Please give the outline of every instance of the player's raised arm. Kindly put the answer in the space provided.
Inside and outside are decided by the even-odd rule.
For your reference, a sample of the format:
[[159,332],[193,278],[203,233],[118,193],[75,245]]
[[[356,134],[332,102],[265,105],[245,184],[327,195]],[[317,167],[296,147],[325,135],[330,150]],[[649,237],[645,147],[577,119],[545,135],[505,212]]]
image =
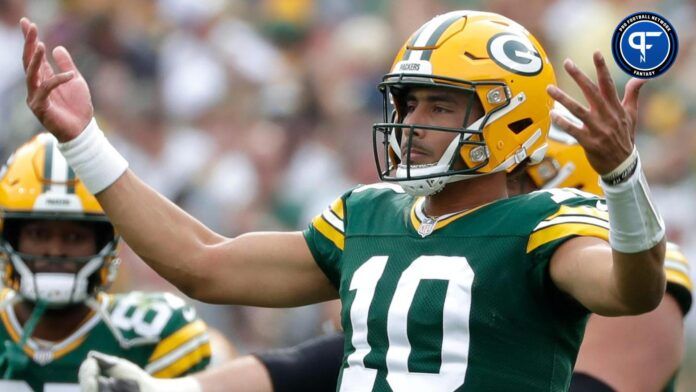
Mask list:
[[650,200],[650,194],[634,144],[639,89],[646,81],[634,79],[628,82],[623,100],[619,100],[614,83],[601,53],[595,52],[594,59],[598,81],[597,85],[568,59],[563,66],[581,88],[589,104],[588,109],[553,85],[548,87],[549,94],[583,122],[582,127],[561,116],[552,114],[557,125],[576,138],[586,152],[590,164],[600,174],[609,212],[611,251],[600,240],[589,238],[576,238],[561,246],[554,254],[550,269],[552,278],[560,288],[573,296],[589,309],[602,315],[617,315],[642,313],[653,309],[660,303],[665,287],[665,277],[663,269],[665,246],[664,223]]
[[190,296],[209,302],[224,302],[265,306],[291,306],[316,302],[337,297],[336,291],[317,265],[301,233],[255,233],[229,239],[215,233],[142,182],[128,168],[128,164],[108,142],[94,120],[89,88],[66,49],[59,47],[52,51],[58,71],[47,61],[45,44],[39,40],[37,26],[24,17],[20,23],[25,39],[23,58],[28,94],[27,103],[41,123],[61,142],[60,149],[76,173],[97,198],[117,230],[136,253],[160,274]]

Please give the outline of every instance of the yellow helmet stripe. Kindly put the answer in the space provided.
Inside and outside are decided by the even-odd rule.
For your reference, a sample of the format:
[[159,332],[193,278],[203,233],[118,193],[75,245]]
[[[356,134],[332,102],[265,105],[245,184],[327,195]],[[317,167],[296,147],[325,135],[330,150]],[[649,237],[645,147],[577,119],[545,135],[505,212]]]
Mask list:
[[413,41],[409,55],[405,60],[410,61],[415,61],[422,60],[429,61],[432,54],[432,49],[419,50],[414,48],[432,48],[451,25],[461,18],[466,15],[466,12],[460,11],[437,16],[425,24]]
[[[461,13],[457,13],[451,16],[438,26],[425,45],[426,47],[431,48],[437,45],[437,43],[442,36],[445,31],[453,24],[465,15]],[[424,51],[421,57],[422,60],[429,61],[432,55],[432,51],[433,50],[429,49]]]
[[43,193],[74,193],[74,186],[72,186],[72,192],[69,188],[68,183],[71,177],[75,177],[74,171],[71,175],[72,171],[58,149],[56,140],[49,136],[45,136],[45,152],[43,177],[44,181],[43,188]]
[[71,167],[68,167],[67,182],[68,182],[67,193],[70,194],[74,194],[75,192],[75,182],[76,176],[74,172]]
[[[52,138],[46,138],[46,142],[44,146],[44,165],[43,176],[44,180],[43,184],[42,192],[45,193],[50,191],[52,187],[51,184],[52,180],[53,160],[53,142]],[[45,180],[51,180],[50,182]]]

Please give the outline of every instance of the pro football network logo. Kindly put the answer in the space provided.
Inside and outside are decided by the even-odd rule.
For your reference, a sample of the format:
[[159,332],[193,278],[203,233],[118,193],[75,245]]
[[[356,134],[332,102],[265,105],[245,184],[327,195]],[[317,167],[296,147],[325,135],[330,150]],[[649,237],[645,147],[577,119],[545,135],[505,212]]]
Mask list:
[[676,32],[671,23],[661,16],[652,12],[639,12],[628,16],[617,26],[612,38],[612,50],[614,59],[621,69],[633,77],[642,78],[654,78],[667,71],[676,60],[678,49],[678,41]]

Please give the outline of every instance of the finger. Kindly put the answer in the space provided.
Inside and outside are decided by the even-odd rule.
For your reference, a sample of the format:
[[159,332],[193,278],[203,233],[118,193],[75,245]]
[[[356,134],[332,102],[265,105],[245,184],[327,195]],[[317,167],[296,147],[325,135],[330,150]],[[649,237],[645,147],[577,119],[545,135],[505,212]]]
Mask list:
[[111,377],[127,379],[142,377],[141,375],[146,373],[140,367],[125,359],[109,355],[94,351],[92,351],[88,355],[96,360],[101,370],[101,374]]
[[60,71],[66,72],[69,71],[76,71],[77,73],[77,68],[70,54],[65,47],[61,46],[57,46],[52,52],[53,57]]
[[574,137],[578,140],[582,140],[585,135],[584,127],[580,125],[580,126],[564,116],[555,109],[551,109],[551,117],[553,124],[562,130]]
[[584,122],[587,122],[589,118],[589,110],[586,108],[576,100],[558,88],[552,85],[547,86],[547,91],[550,96],[566,108],[570,112]]
[[44,59],[45,49],[43,43],[39,42],[36,47],[31,57],[26,70],[27,84],[27,89],[30,94],[38,88],[41,82],[41,78],[40,71],[42,59]]
[[55,75],[49,79],[41,83],[41,85],[36,96],[36,100],[41,101],[47,99],[50,94],[54,89],[67,82],[74,78],[76,72],[72,71],[62,73]]
[[98,392],[97,378],[99,375],[99,367],[96,360],[93,358],[88,356],[83,362],[80,367],[78,373],[78,378],[82,391],[89,392]]
[[564,68],[569,75],[570,75],[582,91],[591,108],[596,108],[603,111],[603,101],[598,88],[592,80],[569,59],[564,62]]
[[26,25],[25,40],[23,54],[23,63],[25,71],[28,67],[30,61],[36,49],[37,42],[38,32],[33,24]]
[[23,34],[26,38],[27,32],[31,23],[31,21],[26,17],[22,17],[19,22],[19,23]]
[[118,358],[113,356],[96,351],[93,350],[88,353],[88,357],[94,359],[96,364],[98,365],[99,370],[100,374],[102,371],[106,372],[117,364]]
[[605,102],[609,103],[614,109],[622,109],[619,99],[615,84],[605,61],[602,55],[599,51],[596,51],[593,56],[594,63],[595,65],[599,88],[601,93],[604,98]]
[[142,392],[140,387],[136,381],[132,380],[128,380],[116,379],[104,377],[98,377],[98,392]]
[[622,102],[622,106],[631,111],[635,113],[637,111],[639,92],[643,85],[647,83],[648,79],[631,78],[627,83],[625,89],[624,97]]

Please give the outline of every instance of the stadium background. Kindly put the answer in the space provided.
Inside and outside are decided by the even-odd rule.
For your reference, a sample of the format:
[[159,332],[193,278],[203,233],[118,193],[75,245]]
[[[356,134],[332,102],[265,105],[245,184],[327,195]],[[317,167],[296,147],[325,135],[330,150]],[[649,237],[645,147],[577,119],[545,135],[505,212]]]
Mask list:
[[[300,229],[338,195],[354,184],[376,182],[371,143],[371,124],[380,117],[381,106],[375,86],[404,39],[431,16],[454,9],[466,8],[499,12],[523,24],[539,38],[556,66],[560,86],[582,97],[559,65],[568,56],[592,76],[591,52],[598,48],[605,54],[619,86],[628,79],[611,61],[610,38],[616,24],[628,14],[643,10],[657,11],[673,23],[680,39],[679,59],[668,73],[646,85],[642,92],[638,143],[656,199],[667,222],[669,238],[681,245],[690,261],[696,262],[696,57],[696,1],[679,0],[659,1],[537,0],[520,2],[499,0],[257,0],[62,0],[0,0],[0,158],[3,162],[15,147],[41,129],[25,105],[26,95],[21,64],[22,38],[17,21],[25,14],[37,22],[49,47],[62,43],[72,54],[90,85],[100,123],[140,177],[214,229],[230,236],[251,230]],[[293,344],[333,328],[336,303],[284,310],[196,304],[203,318],[227,335],[242,352]],[[119,278],[113,290],[174,290],[125,247]],[[687,356],[680,378],[680,391],[696,391],[696,315],[687,317]]]

